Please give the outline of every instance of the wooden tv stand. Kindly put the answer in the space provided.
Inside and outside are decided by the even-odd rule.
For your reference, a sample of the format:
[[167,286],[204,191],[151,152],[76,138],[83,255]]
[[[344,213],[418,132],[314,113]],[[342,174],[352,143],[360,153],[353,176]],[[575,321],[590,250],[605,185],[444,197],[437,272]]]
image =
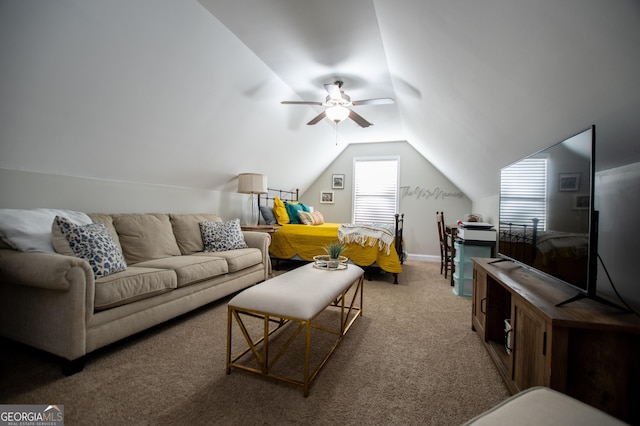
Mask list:
[[[512,394],[537,385],[547,386],[571,396],[632,424],[640,424],[640,321],[639,317],[589,299],[582,299],[560,307],[554,305],[575,295],[577,291],[569,286],[511,262],[490,263],[492,259],[474,258],[472,328],[480,337]],[[509,348],[506,347],[505,319],[510,319]]]

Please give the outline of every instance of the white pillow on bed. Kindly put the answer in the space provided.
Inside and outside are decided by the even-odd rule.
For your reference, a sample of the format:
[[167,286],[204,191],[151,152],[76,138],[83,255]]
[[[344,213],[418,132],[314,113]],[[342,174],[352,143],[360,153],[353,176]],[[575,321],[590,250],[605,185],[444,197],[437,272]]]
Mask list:
[[53,222],[56,216],[60,216],[65,218],[77,225],[87,225],[93,222],[86,213],[68,210],[38,208],[29,210],[11,209],[0,209],[0,237],[3,241],[16,250],[23,251],[55,252],[52,242],[52,228]]

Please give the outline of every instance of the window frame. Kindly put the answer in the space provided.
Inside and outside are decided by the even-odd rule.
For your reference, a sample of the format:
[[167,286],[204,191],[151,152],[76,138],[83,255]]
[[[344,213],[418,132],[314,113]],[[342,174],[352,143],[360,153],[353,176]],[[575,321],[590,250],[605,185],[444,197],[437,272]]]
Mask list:
[[[352,202],[352,206],[351,223],[373,223],[395,224],[395,215],[399,210],[400,167],[400,155],[390,156],[379,156],[353,157]],[[359,205],[359,197],[358,188],[359,182],[358,173],[359,163],[371,163],[374,162],[394,162],[396,170],[394,178],[395,182],[389,184],[390,188],[394,183],[393,196],[385,195],[383,190],[381,193],[367,196],[368,197],[387,197],[389,202],[393,199],[392,203],[390,202],[383,207],[383,214],[380,214],[380,209],[368,210],[365,206],[365,216],[359,213],[364,208]],[[363,216],[373,220],[362,220]],[[390,213],[393,209],[393,214]]]

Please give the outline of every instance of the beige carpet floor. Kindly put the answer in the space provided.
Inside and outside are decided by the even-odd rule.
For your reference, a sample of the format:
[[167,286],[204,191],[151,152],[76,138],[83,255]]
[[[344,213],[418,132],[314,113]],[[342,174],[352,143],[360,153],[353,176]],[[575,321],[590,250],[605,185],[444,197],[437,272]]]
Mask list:
[[63,376],[56,358],[30,348],[0,339],[0,404],[64,404],[66,425],[256,425],[308,424],[313,425],[458,425],[507,398],[508,392],[477,335],[471,329],[471,299],[453,295],[448,280],[439,274],[439,264],[407,261],[396,286],[390,274],[378,274],[365,283],[364,316],[356,322],[311,386],[309,397],[304,399],[301,389],[287,384],[271,381],[240,371],[225,374],[227,298],[89,355],[84,371],[70,377]]

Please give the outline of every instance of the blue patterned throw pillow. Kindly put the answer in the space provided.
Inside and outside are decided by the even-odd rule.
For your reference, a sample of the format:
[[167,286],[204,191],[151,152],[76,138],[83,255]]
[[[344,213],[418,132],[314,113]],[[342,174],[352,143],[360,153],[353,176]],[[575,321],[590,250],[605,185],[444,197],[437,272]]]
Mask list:
[[76,257],[86,260],[90,265],[94,274],[94,278],[104,277],[117,272],[126,270],[126,263],[122,254],[110,233],[102,223],[94,223],[87,225],[80,226],[75,224],[63,217],[56,216],[55,221],[61,232],[63,234]]
[[205,252],[214,252],[232,250],[236,249],[247,248],[241,228],[239,219],[235,219],[227,222],[199,222],[200,226]]

